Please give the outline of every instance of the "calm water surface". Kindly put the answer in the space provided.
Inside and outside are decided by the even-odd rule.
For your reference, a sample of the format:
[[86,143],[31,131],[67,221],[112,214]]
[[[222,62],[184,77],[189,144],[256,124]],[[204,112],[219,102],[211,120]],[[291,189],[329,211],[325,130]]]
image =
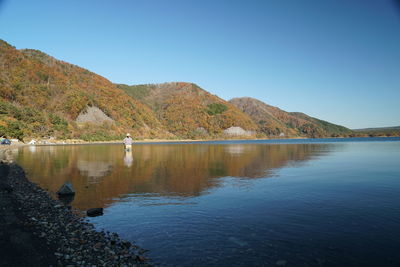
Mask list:
[[30,179],[53,193],[66,181],[71,181],[77,192],[71,205],[82,210],[95,207],[106,207],[104,216],[89,219],[97,228],[117,232],[123,237],[150,251],[146,254],[155,262],[168,266],[197,266],[201,265],[222,266],[260,266],[264,265],[309,266],[400,266],[400,138],[385,139],[371,138],[367,139],[324,139],[277,141],[242,141],[208,142],[184,144],[136,144],[132,153],[125,153],[121,145],[56,146],[40,147],[25,147],[15,152],[17,162],[24,167]]

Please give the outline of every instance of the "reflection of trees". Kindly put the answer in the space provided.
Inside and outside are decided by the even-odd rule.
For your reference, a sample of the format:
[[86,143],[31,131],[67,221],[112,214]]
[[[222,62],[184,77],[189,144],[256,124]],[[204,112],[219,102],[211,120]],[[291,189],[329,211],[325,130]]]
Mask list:
[[66,146],[54,147],[38,147],[34,152],[24,148],[18,156],[17,160],[25,169],[31,179],[52,192],[56,192],[65,181],[71,181],[77,192],[73,205],[82,209],[100,206],[111,203],[113,198],[129,193],[154,193],[163,195],[190,196],[198,195],[210,188],[218,185],[219,180],[214,178],[229,176],[247,178],[258,178],[271,176],[275,169],[288,165],[297,164],[327,152],[329,144],[308,144],[262,145],[247,144],[223,145],[198,144],[174,145],[135,145],[131,156],[135,159],[132,164],[126,164],[126,155],[121,145],[114,145]]

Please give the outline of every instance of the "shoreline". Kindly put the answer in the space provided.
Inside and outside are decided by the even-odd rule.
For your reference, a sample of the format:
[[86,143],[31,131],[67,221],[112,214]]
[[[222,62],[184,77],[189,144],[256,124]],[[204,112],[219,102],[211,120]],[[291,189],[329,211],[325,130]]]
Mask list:
[[[395,138],[398,136],[377,136],[375,137],[329,137],[313,138],[303,137],[281,138],[262,138],[224,139],[179,139],[175,140],[167,139],[151,139],[133,140],[133,144],[141,144],[174,143],[189,143],[210,142],[233,141],[270,141],[274,141],[281,140],[279,141],[290,140],[303,140],[308,139],[312,140],[319,139],[347,139],[362,138],[366,139],[375,138]],[[0,151],[9,148],[13,148],[27,146],[51,146],[74,145],[89,145],[108,144],[112,144],[116,145],[119,144],[123,144],[121,140],[103,141],[95,141],[73,140],[53,140],[54,143],[43,143],[31,144],[20,142],[9,145],[0,145]]]
[[[295,137],[291,138],[248,138],[226,139],[175,139],[177,140],[171,139],[134,139],[132,143],[174,143],[195,142],[201,142],[224,141],[237,141],[260,140],[288,140],[307,139],[311,139],[306,137]],[[68,139],[66,140],[51,140],[54,142],[49,142],[46,140],[43,140],[47,142],[45,143],[30,144],[21,142],[15,143],[10,144],[12,145],[2,145],[2,147],[23,146],[27,146],[32,145],[36,146],[59,145],[76,145],[99,144],[123,144],[122,140],[98,141],[86,141],[78,139]]]
[[48,192],[28,180],[23,169],[16,164],[0,162],[0,249],[7,254],[0,261],[0,266],[29,266],[56,266],[150,266],[149,261],[143,256],[144,250],[128,241],[121,239],[118,234],[101,231],[97,231],[93,225],[79,215],[81,214],[59,200],[51,198]]

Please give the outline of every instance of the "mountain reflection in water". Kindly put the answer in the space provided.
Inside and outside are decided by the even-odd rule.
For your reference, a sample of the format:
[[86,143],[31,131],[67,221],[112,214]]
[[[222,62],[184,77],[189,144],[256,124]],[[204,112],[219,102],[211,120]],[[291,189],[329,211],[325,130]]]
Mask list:
[[153,144],[151,145],[133,145],[133,152],[124,152],[122,145],[94,145],[60,146],[26,147],[20,150],[17,157],[17,161],[26,171],[31,180],[54,194],[65,181],[71,181],[77,192],[72,205],[77,208],[83,210],[94,207],[103,207],[112,203],[114,198],[119,198],[127,194],[155,194],[163,196],[174,196],[185,197],[196,196],[206,193],[208,189],[219,185],[219,177],[262,178],[273,176],[275,169],[290,165],[299,165],[314,157],[322,155],[332,150],[331,144],[293,144],[279,145],[231,144],[227,145],[215,144]]

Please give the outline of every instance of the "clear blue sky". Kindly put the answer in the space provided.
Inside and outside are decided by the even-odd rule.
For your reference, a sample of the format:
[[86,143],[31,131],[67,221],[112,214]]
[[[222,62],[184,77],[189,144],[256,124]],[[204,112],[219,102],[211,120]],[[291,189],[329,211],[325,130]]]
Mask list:
[[303,1],[295,0],[275,1],[193,0],[65,1],[0,0],[0,38],[17,47],[38,49],[59,59],[81,66],[101,75],[116,83],[136,84],[175,81],[194,82],[206,90],[227,100],[234,97],[250,96],[288,111],[297,111],[351,128],[374,127],[400,125],[400,6],[389,0],[325,0]]

